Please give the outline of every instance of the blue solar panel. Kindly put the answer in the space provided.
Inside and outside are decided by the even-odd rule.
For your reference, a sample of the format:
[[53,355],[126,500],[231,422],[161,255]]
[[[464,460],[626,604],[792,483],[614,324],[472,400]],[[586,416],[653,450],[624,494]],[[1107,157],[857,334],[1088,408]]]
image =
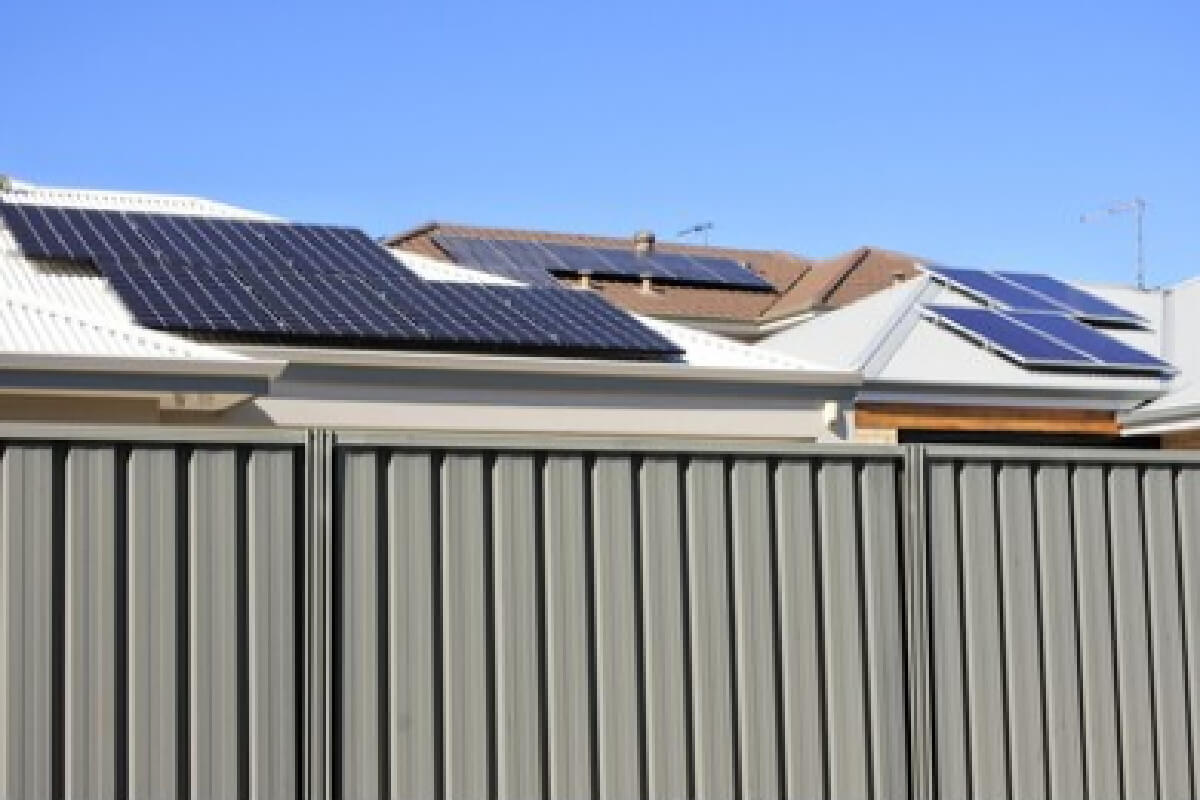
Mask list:
[[1046,297],[1069,309],[1074,316],[1089,321],[1133,325],[1143,325],[1146,321],[1139,316],[1083,290],[1048,275],[1014,272],[996,272],[1001,277]]
[[562,269],[562,264],[543,248],[532,248],[525,245],[529,243],[479,239],[467,237],[434,237],[438,244],[456,262],[463,265],[482,268],[491,273],[536,285],[557,285],[550,271]]
[[1059,315],[1023,312],[1008,312],[1008,316],[1042,333],[1091,356],[1107,368],[1150,371],[1169,374],[1174,371],[1171,365],[1143,351],[1128,345],[1109,335],[1071,318]]
[[556,275],[576,275],[586,273],[601,277],[636,278],[647,276],[662,282],[753,290],[773,290],[774,286],[735,260],[659,251],[643,255],[630,248],[594,247],[541,241],[496,239],[438,234],[432,238],[457,263],[536,283],[527,274],[531,272]]
[[1059,304],[1030,290],[1007,281],[989,272],[981,270],[937,266],[929,268],[934,275],[985,302],[999,305],[1005,308],[1029,311],[1062,312],[1068,310]]
[[595,294],[559,288],[543,269],[548,288],[504,287],[426,282],[407,269],[385,249],[358,230],[341,227],[2,204],[0,214],[27,256],[93,263],[143,325],[159,329],[310,338],[333,338],[446,347],[547,349],[658,357],[680,353],[679,348]]
[[1173,367],[1160,359],[1122,342],[1066,315],[1040,312],[999,311],[985,308],[932,305],[926,307],[927,313],[986,346],[993,347],[1024,366],[1062,368],[1092,372],[1136,372],[1166,375],[1175,373]]
[[987,345],[997,348],[1018,362],[1033,366],[1053,366],[1090,367],[1095,365],[1095,361],[1083,353],[1055,342],[1035,331],[990,309],[952,306],[926,306],[927,310],[959,331]]

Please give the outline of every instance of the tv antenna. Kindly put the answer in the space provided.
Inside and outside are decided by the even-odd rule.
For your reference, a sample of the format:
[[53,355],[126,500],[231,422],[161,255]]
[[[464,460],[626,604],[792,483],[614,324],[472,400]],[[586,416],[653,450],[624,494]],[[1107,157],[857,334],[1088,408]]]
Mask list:
[[682,230],[677,233],[677,238],[683,238],[702,235],[704,245],[709,245],[709,232],[714,228],[714,223],[710,221],[695,224]]
[[1113,205],[1107,208],[1081,215],[1080,222],[1085,223],[1093,222],[1106,217],[1130,212],[1134,213],[1135,219],[1136,241],[1136,263],[1137,285],[1139,289],[1145,289],[1145,270],[1143,229],[1144,219],[1147,202],[1139,196],[1130,201]]

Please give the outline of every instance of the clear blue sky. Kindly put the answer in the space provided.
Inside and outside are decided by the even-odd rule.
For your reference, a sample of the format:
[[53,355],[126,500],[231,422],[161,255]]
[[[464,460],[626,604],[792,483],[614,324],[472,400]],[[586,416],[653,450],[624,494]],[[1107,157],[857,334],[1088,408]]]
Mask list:
[[1142,194],[1149,200],[1147,255],[1154,283],[1200,273],[1200,3],[1174,3],[863,4],[423,3],[354,4],[150,3],[8,3],[4,9],[0,172],[47,184],[202,194],[300,219],[349,222],[381,235],[430,219],[625,234],[646,226],[666,235],[701,219],[715,221],[714,243],[785,248],[819,257],[872,243],[948,262],[1045,270],[1091,279],[1132,279],[1132,218],[1080,225],[1079,213]]

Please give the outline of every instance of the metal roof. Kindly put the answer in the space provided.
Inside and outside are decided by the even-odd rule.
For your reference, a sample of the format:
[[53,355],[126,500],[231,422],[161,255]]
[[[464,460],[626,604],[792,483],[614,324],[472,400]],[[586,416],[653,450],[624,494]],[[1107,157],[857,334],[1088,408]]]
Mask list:
[[95,190],[41,186],[18,180],[9,180],[7,191],[0,191],[0,199],[5,202],[107,210],[133,211],[149,213],[195,215],[224,218],[271,221],[280,218],[260,212],[193,196],[121,191]]
[[[42,330],[22,340],[14,333],[6,341],[0,333],[0,349],[25,347],[24,353],[57,352],[38,348],[41,341],[91,350],[75,350],[101,356],[134,340],[146,343],[140,346],[163,357],[201,358],[187,348],[200,348],[211,357],[235,357],[229,350],[203,343],[203,337],[162,333],[140,327],[100,273],[85,266],[25,259],[11,235],[0,226],[0,298],[11,296],[64,313],[37,317]],[[844,371],[847,385],[858,384],[858,375],[854,371],[827,367],[812,360],[766,351],[676,324],[638,316],[638,320],[684,349],[683,366],[740,370],[791,370],[797,382],[804,382],[804,372],[827,384],[831,375]],[[13,181],[11,192],[0,192],[0,200],[7,202],[47,203],[119,210],[190,214],[252,219],[278,219],[261,213],[199,198],[182,196],[48,188]],[[392,247],[391,253],[424,280],[517,286],[515,281]],[[106,342],[86,343],[75,318],[116,331],[99,337]],[[458,354],[439,354],[440,359],[454,360]],[[193,354],[167,356],[173,352]],[[505,364],[515,360],[505,356]],[[518,357],[537,360],[542,357]]]
[[[850,305],[793,326],[763,340],[756,346],[864,372],[864,391],[889,394],[885,399],[954,402],[969,402],[963,398],[986,396],[991,403],[1036,404],[1130,408],[1163,392],[1166,383],[1159,378],[1131,375],[1071,373],[1028,370],[922,317],[921,308],[925,304],[980,305],[975,301],[925,277],[879,292]],[[1146,317],[1150,330],[1106,330],[1124,343],[1161,356],[1162,298],[1156,293],[1118,287],[1079,284],[1085,289]]]

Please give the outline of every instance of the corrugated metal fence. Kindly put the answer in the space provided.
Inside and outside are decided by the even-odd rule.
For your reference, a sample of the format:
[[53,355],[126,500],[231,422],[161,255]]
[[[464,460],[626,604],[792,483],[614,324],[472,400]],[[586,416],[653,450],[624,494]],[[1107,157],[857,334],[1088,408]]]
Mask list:
[[205,440],[179,441],[5,440],[0,455],[0,798],[212,798],[296,796],[299,769],[297,576],[302,466],[299,446]]
[[1197,789],[1195,747],[1200,735],[1200,652],[1200,462],[1187,454],[1007,451],[985,453],[934,449],[927,453],[930,725],[936,797],[1091,798],[1192,798]]
[[896,448],[733,447],[617,442],[336,437],[328,432],[233,438],[229,432],[100,431],[72,434],[6,429],[0,432],[0,798],[606,798],[1190,797],[1195,795],[1200,604],[1200,462],[1183,455]]
[[337,453],[337,515],[334,539],[333,784],[338,798],[638,798],[901,797],[908,791],[899,514],[903,475],[899,452],[861,456],[479,450],[383,446],[344,448]]

